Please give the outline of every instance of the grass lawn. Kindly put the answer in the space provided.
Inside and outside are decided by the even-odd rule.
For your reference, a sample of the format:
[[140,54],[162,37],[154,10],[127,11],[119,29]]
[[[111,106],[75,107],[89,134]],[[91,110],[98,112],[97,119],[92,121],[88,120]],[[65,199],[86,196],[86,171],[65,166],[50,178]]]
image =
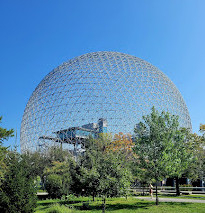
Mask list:
[[[111,198],[106,200],[106,210],[107,212],[126,213],[132,213],[136,212],[145,213],[151,212],[149,213],[175,213],[173,212],[179,213],[177,212],[184,213],[204,213],[205,211],[205,204],[197,203],[160,203],[159,206],[156,206],[154,201],[149,201],[141,200],[134,198],[128,198],[127,200],[124,198]],[[69,201],[53,200],[48,200],[38,201],[38,205],[36,209],[36,213],[43,213],[48,212],[48,210],[52,204],[58,203],[62,205],[63,205],[62,208],[69,207],[73,207],[76,209],[68,212],[79,213],[94,213],[94,212],[98,213],[102,212],[101,207],[101,201],[99,198],[96,202],[91,202],[91,198],[85,197],[81,198],[73,198],[73,199]],[[82,210],[83,201],[87,205],[89,201],[89,210]],[[64,209],[63,213],[66,212]]]

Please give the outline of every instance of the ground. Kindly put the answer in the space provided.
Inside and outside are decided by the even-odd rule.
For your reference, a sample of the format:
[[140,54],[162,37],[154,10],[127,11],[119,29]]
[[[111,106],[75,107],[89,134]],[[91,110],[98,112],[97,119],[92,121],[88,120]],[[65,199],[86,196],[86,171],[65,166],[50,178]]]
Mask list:
[[[139,199],[135,197],[131,197],[126,200],[125,198],[111,198],[107,199],[106,206],[106,212],[121,213],[132,213],[137,212],[142,213],[146,213],[150,212],[155,213],[172,213],[176,212],[185,213],[205,213],[205,203],[198,203],[176,202],[161,202],[157,207],[155,204],[155,199],[151,200],[150,197],[143,197],[143,199]],[[74,206],[75,210],[70,211],[76,213],[98,213],[102,212],[101,207],[102,204],[100,199],[98,199],[94,202],[90,201],[93,199],[86,197],[87,198],[83,197],[79,198],[73,198],[68,201],[56,200],[52,200],[38,201],[38,205],[35,212],[40,213],[47,212],[51,205],[55,203],[59,203],[65,207],[70,208]],[[87,210],[83,210],[83,207],[88,208]],[[168,199],[174,199],[172,198],[165,198]],[[190,199],[184,199],[185,201]],[[176,199],[178,198],[173,198]]]

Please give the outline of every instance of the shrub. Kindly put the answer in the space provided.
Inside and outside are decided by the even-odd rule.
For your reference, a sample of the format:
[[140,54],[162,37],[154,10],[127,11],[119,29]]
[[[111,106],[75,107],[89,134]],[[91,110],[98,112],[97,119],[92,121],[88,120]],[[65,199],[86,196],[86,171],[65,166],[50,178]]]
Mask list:
[[58,204],[51,205],[51,206],[47,211],[47,213],[74,213],[75,211],[75,210],[70,208],[63,205],[61,205],[57,203]]
[[21,212],[24,213],[29,213],[34,212],[36,205],[36,191],[35,187],[34,180],[30,173],[28,164],[26,162],[19,154],[15,153],[9,153],[7,161],[8,169],[2,184],[0,188],[0,212],[11,213]]
[[51,174],[46,177],[45,188],[51,198],[61,198],[62,194],[62,181],[61,176],[60,176],[56,174]]

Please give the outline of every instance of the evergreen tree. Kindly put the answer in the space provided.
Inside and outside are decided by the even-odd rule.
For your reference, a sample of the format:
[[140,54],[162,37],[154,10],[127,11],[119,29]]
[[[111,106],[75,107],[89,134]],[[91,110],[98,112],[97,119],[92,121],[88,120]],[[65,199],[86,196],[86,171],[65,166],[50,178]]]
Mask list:
[[7,156],[6,162],[8,167],[7,172],[1,186],[0,187],[0,210],[1,212],[10,213],[27,213],[34,212],[34,210],[36,206],[36,190],[35,186],[34,181],[30,172],[29,166],[26,162],[24,158],[21,157],[19,153],[14,152],[10,152]]
[[[6,156],[8,152],[7,147],[3,147],[2,144],[4,140],[8,140],[9,137],[13,137],[14,136],[13,134],[14,130],[13,129],[7,130],[6,128],[0,127],[0,186],[1,184],[1,183],[4,178],[4,174],[6,173],[7,169],[7,167],[5,161]],[[2,120],[2,116],[0,116],[0,124]]]
[[[3,140],[8,140],[9,137],[13,137],[14,135],[13,136],[14,130],[13,129],[7,130],[6,128],[0,127],[0,145],[2,145]],[[0,116],[0,124],[2,120],[2,116]]]

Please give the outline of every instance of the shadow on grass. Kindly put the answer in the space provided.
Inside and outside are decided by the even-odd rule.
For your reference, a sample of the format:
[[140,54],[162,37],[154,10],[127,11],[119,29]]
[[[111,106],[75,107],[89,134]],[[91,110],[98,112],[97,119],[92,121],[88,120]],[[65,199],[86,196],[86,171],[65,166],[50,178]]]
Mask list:
[[[106,210],[111,211],[115,211],[124,209],[131,210],[143,209],[144,210],[150,209],[152,206],[156,206],[157,205],[153,202],[141,201],[132,201],[130,204],[129,201],[122,201],[120,204],[120,201],[116,202],[117,201],[113,201],[113,203],[110,203],[109,200],[106,204]],[[191,203],[178,203],[170,202],[168,203],[161,203],[158,205],[164,205],[172,207],[173,206],[190,206]],[[89,210],[93,211],[96,210],[101,210],[102,208],[102,204],[98,203],[94,203],[90,202],[89,205]],[[75,208],[78,210],[82,210],[82,205],[75,205]]]
[[[39,210],[45,210],[50,207],[50,205],[57,203],[61,204],[62,205],[67,205],[75,207],[76,210],[92,210],[90,211],[100,210],[102,209],[102,205],[99,201],[97,202],[88,202],[88,200],[65,201],[57,200],[47,200],[44,202],[41,201],[39,204],[38,202]],[[134,210],[141,209],[146,210],[150,209],[155,206],[155,202],[151,202],[142,200],[134,201],[135,200],[127,201],[123,201],[108,200],[106,204],[106,210],[111,211],[115,211],[124,209],[130,210]],[[189,208],[192,203],[185,203],[167,202],[160,202],[159,205],[161,206],[165,205],[168,207],[189,206]],[[83,204],[87,204],[88,209],[83,209]]]
[[[152,202],[138,201],[138,202],[131,204],[121,204],[119,203],[114,205],[110,204],[107,204],[106,207],[107,210],[112,211],[123,209],[133,210],[142,209],[149,209],[151,207],[156,206],[156,204]],[[190,206],[190,203],[182,203],[168,202],[170,203],[166,202],[168,203],[159,203],[159,206],[164,205],[172,207],[175,206],[175,207],[182,206]]]
[[[123,204],[118,203],[114,204],[107,203],[106,206],[106,210],[113,211],[124,209],[131,210],[139,209],[139,208],[143,209],[147,209],[153,205],[152,203],[151,203],[138,202],[133,204],[129,204],[121,203]],[[93,204],[91,201],[89,204],[89,210],[93,211],[94,210],[101,210],[102,208],[102,204],[98,203],[99,204]],[[81,202],[82,205],[74,205],[75,209],[79,210],[83,210],[82,206],[83,205]]]
[[193,203],[179,202],[164,202],[162,203],[161,201],[160,205],[164,205],[163,204],[167,206],[190,206],[195,204]]
[[54,200],[49,200],[49,203],[48,200],[47,200],[43,202],[39,202],[38,201],[37,206],[49,206],[57,203],[63,205],[67,204],[71,204],[82,203],[82,201],[68,201]]
[[131,210],[138,209],[147,209],[152,206],[153,206],[153,203],[143,202],[135,202],[137,203],[127,204],[123,204],[125,203],[121,204],[120,203],[114,204],[107,204],[106,207],[107,210],[112,211],[123,209],[127,209]]

